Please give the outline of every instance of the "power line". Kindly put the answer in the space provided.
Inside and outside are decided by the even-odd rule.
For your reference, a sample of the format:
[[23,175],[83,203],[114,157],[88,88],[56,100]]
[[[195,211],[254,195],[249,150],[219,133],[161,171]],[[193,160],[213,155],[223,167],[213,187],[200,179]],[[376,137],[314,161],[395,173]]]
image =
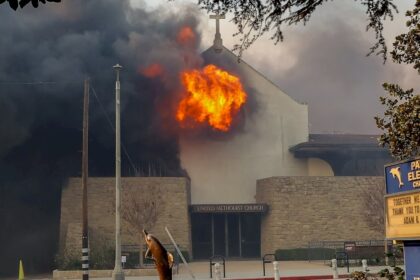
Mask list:
[[[9,85],[11,86],[16,85],[55,85],[68,84],[81,83],[81,81],[79,80],[71,80],[69,81],[0,81],[0,86]],[[90,87],[96,99],[100,105],[101,109],[105,116],[105,117],[113,132],[115,132],[115,128],[107,113],[94,88],[93,87],[90,83]],[[121,144],[123,151],[127,158],[133,170],[137,170],[132,159],[128,153],[128,152],[124,144]]]
[[[100,106],[103,113],[104,114],[107,121],[113,131],[114,132],[115,132],[115,128],[106,111],[95,90],[92,85],[93,84],[90,84],[90,88],[91,88],[94,95]],[[122,143],[121,142],[121,146],[123,150],[123,151],[127,158],[133,170],[137,170],[137,168],[135,166],[133,161],[129,155],[127,150],[124,144]]]
[[0,85],[44,85],[65,84],[78,83],[82,83],[79,81],[73,80],[75,81],[0,81]]

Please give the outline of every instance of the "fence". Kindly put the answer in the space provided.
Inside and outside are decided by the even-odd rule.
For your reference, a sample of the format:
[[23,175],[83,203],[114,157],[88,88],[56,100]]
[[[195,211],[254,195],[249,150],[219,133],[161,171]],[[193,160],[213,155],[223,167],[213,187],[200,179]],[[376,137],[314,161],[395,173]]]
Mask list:
[[399,246],[393,245],[392,241],[378,240],[358,240],[354,241],[314,241],[308,243],[307,254],[307,261],[316,260],[323,260],[325,262],[335,258],[341,253],[344,252],[348,255],[349,262],[352,263],[360,264],[362,259],[366,259],[370,265],[377,265],[384,264],[386,256],[385,244],[387,244],[388,250],[388,255],[390,258],[390,263],[399,264],[403,262],[403,256]]

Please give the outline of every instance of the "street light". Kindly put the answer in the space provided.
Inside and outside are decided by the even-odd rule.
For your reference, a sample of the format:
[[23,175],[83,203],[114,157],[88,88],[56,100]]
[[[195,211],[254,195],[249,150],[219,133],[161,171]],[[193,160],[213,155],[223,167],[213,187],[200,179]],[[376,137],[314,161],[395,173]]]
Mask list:
[[121,260],[121,163],[120,128],[120,87],[119,74],[122,66],[118,64],[112,67],[116,70],[116,82],[115,86],[116,102],[116,124],[115,128],[116,134],[116,154],[116,170],[115,174],[116,180],[116,207],[115,211],[116,223],[116,227],[115,236],[116,240],[115,245],[115,266],[112,275],[112,280],[124,280],[124,272],[122,271]]

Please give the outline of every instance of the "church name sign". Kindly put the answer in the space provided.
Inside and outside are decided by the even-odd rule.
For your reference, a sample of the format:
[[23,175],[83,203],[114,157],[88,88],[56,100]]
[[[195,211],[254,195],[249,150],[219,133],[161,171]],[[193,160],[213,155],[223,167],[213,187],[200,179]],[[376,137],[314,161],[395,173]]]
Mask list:
[[268,206],[265,204],[204,204],[200,205],[191,205],[189,210],[193,213],[223,213],[230,212],[234,213],[241,212],[265,212],[268,210]]
[[386,237],[389,239],[418,239],[420,236],[420,159],[418,158],[385,166],[386,194],[385,198],[386,230]]

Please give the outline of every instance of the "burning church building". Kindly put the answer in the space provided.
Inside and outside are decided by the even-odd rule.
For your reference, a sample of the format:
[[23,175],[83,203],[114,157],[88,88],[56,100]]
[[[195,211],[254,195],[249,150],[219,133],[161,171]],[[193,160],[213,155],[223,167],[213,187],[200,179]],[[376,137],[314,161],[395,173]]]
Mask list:
[[[299,103],[281,90],[278,86],[223,46],[218,28],[213,45],[201,54],[202,67],[195,69],[186,69],[181,75],[185,91],[181,96],[177,105],[175,118],[181,129],[179,137],[181,165],[188,175],[182,178],[170,177],[127,177],[122,179],[123,197],[122,207],[128,216],[140,213],[154,217],[150,220],[142,219],[143,226],[160,238],[166,244],[171,243],[163,228],[168,227],[179,245],[195,260],[206,259],[214,255],[220,255],[230,258],[257,258],[280,249],[306,248],[309,242],[323,240],[358,240],[383,238],[383,225],[376,222],[380,211],[366,212],[367,197],[373,193],[381,194],[383,183],[380,166],[389,160],[386,150],[378,147],[374,136],[362,135],[314,135],[309,133],[308,105]],[[89,223],[92,240],[101,239],[113,242],[114,228],[113,204],[114,194],[113,178],[89,178],[88,192],[89,200]],[[60,251],[68,255],[81,250],[81,207],[80,178],[70,178],[62,194],[60,233]],[[122,227],[123,250],[130,245],[138,245],[140,231],[127,218]],[[161,69],[155,65],[147,74],[152,76]]]

